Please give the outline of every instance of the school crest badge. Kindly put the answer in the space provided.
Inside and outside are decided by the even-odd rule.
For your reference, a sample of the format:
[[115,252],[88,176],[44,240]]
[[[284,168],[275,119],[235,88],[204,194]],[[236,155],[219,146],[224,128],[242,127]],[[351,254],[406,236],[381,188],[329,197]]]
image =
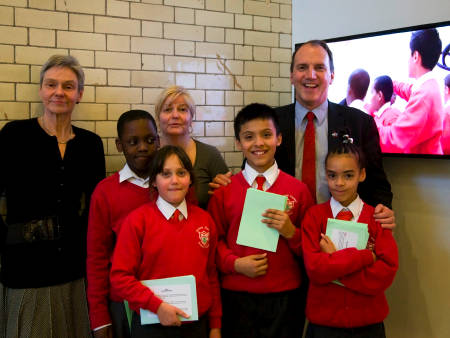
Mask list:
[[198,228],[197,228],[196,232],[198,233],[199,240],[198,244],[203,248],[208,248],[209,246],[209,228],[205,226],[203,226]]
[[292,213],[292,211],[295,206],[297,202],[296,198],[293,196],[289,194],[285,195],[286,197],[287,195],[286,212],[289,215],[293,214]]

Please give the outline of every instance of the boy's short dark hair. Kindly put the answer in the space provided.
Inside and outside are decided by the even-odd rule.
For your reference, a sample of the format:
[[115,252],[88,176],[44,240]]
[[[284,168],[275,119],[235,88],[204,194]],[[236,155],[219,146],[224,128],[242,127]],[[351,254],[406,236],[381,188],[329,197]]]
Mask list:
[[268,119],[273,121],[274,126],[276,130],[276,134],[279,135],[280,133],[279,121],[275,110],[271,107],[265,104],[253,103],[248,105],[241,109],[235,118],[234,123],[234,130],[236,139],[239,140],[239,135],[242,125],[252,120],[259,119]]
[[117,130],[118,138],[120,139],[124,131],[125,125],[127,123],[136,120],[145,119],[149,120],[154,127],[157,132],[157,128],[155,120],[152,115],[148,112],[143,110],[130,110],[125,112],[119,117],[117,124]]
[[183,167],[188,171],[190,175],[191,185],[195,185],[195,180],[192,163],[184,149],[178,146],[166,145],[158,150],[155,154],[150,167],[149,178],[149,182],[151,186],[156,182],[156,176],[163,171],[165,161],[172,155],[176,155],[179,159]]
[[410,44],[411,55],[417,50],[422,59],[422,66],[427,69],[432,70],[437,63],[442,49],[442,43],[440,39],[438,31],[434,28],[426,29],[413,32],[411,37]]
[[381,91],[385,102],[389,102],[391,100],[393,92],[393,83],[392,79],[388,76],[386,75],[385,75],[377,77],[374,81],[374,88],[376,92],[377,92]]

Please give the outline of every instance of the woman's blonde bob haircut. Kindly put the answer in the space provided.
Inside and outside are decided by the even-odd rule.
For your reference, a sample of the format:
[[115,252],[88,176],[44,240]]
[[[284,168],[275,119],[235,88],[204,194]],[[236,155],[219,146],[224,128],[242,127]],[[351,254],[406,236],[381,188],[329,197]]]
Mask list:
[[164,105],[169,104],[179,97],[181,95],[183,96],[188,107],[193,120],[196,111],[196,107],[194,101],[189,93],[185,88],[181,86],[173,85],[163,90],[160,94],[158,98],[157,102],[155,106],[155,115],[159,122],[159,117]]

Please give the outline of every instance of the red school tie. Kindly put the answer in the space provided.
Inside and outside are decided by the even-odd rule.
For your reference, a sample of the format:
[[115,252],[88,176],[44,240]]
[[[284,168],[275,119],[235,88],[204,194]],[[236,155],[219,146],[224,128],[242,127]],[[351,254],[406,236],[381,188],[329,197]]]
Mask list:
[[308,119],[304,135],[303,161],[302,166],[302,180],[307,186],[312,196],[314,201],[316,201],[316,182],[315,163],[316,159],[315,148],[315,139],[314,118],[315,116],[313,112],[308,112],[305,117]]
[[351,211],[349,210],[343,209],[337,214],[336,219],[342,220],[349,221],[353,218],[353,215]]
[[180,220],[180,214],[181,214],[179,210],[177,209],[176,208],[173,214],[170,219],[175,222],[179,222]]
[[256,180],[257,184],[257,188],[258,190],[262,190],[263,192],[263,187],[264,183],[266,180],[264,176],[257,176],[255,180]]

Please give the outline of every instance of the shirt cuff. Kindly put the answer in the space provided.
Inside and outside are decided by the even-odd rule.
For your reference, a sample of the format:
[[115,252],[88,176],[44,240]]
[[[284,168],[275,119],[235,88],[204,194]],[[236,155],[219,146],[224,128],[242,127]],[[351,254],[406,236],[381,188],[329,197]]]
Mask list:
[[97,331],[101,329],[112,325],[112,323],[108,323],[108,324],[103,325],[93,329],[92,331]]
[[230,256],[226,257],[225,264],[224,266],[227,271],[222,271],[225,273],[235,273],[235,260],[240,257],[233,255],[228,255]]

